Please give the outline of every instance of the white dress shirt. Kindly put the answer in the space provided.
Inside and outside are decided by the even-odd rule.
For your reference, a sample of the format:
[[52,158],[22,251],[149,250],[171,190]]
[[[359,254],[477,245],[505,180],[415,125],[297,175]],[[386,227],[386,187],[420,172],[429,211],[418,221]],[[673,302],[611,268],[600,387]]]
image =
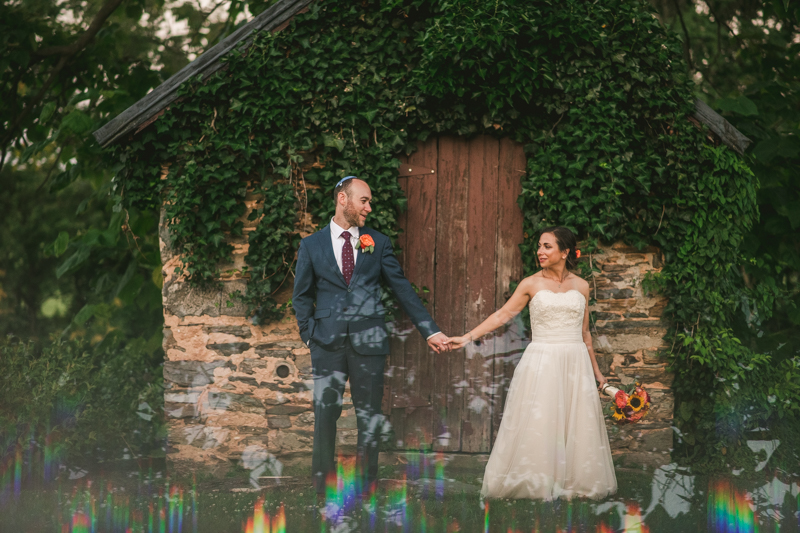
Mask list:
[[331,219],[330,223],[332,244],[335,257],[340,272],[343,272],[342,258],[342,254],[344,242],[343,232],[347,230],[350,234],[350,242],[354,249],[353,255],[354,263],[354,267],[357,260],[358,254],[356,248],[359,242],[359,228],[356,226],[352,226],[346,230],[342,228]]
[[[350,234],[350,242],[354,249],[353,257],[355,266],[359,254],[357,249],[359,241],[359,228],[356,226],[351,226],[349,229],[345,230],[331,219],[330,224],[332,245],[336,261],[340,272],[343,272],[342,257],[342,253],[344,242],[343,232],[347,230]],[[429,336],[427,340],[439,334],[440,331]]]

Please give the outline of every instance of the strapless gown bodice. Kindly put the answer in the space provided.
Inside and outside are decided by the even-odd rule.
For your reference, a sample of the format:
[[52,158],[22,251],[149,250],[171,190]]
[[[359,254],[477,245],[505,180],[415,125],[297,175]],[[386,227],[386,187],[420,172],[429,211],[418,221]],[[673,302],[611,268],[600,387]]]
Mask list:
[[549,290],[540,290],[534,295],[529,304],[531,322],[532,342],[558,343],[569,342],[582,342],[582,329],[585,307],[585,297],[577,290],[556,293]]

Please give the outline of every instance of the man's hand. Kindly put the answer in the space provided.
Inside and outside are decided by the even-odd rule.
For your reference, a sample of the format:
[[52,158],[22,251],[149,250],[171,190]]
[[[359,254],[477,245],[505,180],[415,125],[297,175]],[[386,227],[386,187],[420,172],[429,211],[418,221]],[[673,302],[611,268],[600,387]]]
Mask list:
[[437,353],[442,353],[450,350],[448,344],[449,340],[447,336],[440,332],[433,336],[427,340],[428,345]]

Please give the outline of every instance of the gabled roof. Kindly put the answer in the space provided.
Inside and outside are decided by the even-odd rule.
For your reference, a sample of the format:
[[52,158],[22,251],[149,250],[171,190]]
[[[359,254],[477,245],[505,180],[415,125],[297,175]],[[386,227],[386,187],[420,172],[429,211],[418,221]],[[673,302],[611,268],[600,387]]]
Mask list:
[[[171,102],[176,100],[179,87],[186,81],[199,75],[205,79],[222,67],[221,58],[233,50],[247,46],[253,40],[253,33],[259,31],[276,31],[281,29],[297,14],[309,5],[313,0],[278,0],[277,2],[186,66],[125,111],[94,132],[94,136],[101,146],[106,146],[132,132],[136,134],[159,117]],[[694,118],[699,123],[704,124],[725,144],[742,155],[752,142],[700,99],[696,100]]]
[[201,75],[205,79],[222,67],[221,58],[230,52],[242,46],[246,46],[252,41],[254,32],[279,30],[297,14],[310,4],[312,0],[278,0],[277,2],[197,58],[126,110],[93,133],[100,146],[106,146],[132,132],[137,132],[157,118],[169,104],[176,100],[179,87],[186,81]]

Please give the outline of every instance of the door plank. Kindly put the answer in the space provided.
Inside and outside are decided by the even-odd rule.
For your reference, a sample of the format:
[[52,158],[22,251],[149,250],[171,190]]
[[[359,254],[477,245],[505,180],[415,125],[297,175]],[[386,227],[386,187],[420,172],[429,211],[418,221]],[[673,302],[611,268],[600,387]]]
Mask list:
[[[398,394],[402,394],[404,390],[405,374],[405,333],[408,329],[410,322],[404,314],[392,322],[393,331],[390,337],[390,351],[384,377],[384,385],[383,412],[389,415],[389,419],[394,432],[394,441],[390,443],[390,447],[402,449],[405,447],[405,409],[393,407]],[[402,231],[397,238],[395,251],[398,255],[398,259],[405,272],[407,266],[407,231]],[[408,226],[408,214],[406,210],[398,215],[398,225],[405,230]],[[399,184],[408,197],[408,183],[406,179],[399,179]],[[398,158],[402,164],[407,162],[406,154],[401,154]]]
[[[467,220],[466,305],[466,331],[474,328],[495,311],[497,227],[498,171],[499,141],[493,137],[481,136],[469,141],[469,175]],[[494,335],[490,334],[481,341],[468,346],[464,349],[466,392],[463,396],[462,452],[489,452],[492,419],[489,392],[493,379],[492,363],[494,350]]]
[[[517,202],[522,190],[521,181],[526,169],[526,157],[522,145],[507,138],[500,140],[498,163],[498,202],[497,221],[498,225],[496,282],[495,303],[496,308],[502,307],[511,295],[509,287],[512,281],[521,281],[523,274],[522,260],[519,246],[523,241],[523,214]],[[528,341],[525,337],[525,326],[518,315],[517,319],[500,335],[495,338],[493,364],[492,430],[491,441],[493,443],[501,422],[507,391],[517,363]]]
[[[437,298],[434,318],[446,335],[459,335],[465,331],[465,282],[467,224],[468,152],[467,145],[462,139],[446,136],[439,139],[438,161],[437,230],[435,287]],[[459,451],[461,446],[461,420],[464,388],[464,357],[462,349],[438,355],[436,361],[436,373],[434,379],[433,403],[436,414],[434,421],[434,450]]]
[[[399,178],[408,199],[408,207],[398,220],[405,232],[398,239],[399,257],[407,278],[419,287],[428,287],[427,306],[444,333],[453,335],[465,333],[507,302],[510,281],[519,281],[523,275],[519,246],[523,239],[522,214],[517,204],[526,163],[523,146],[507,139],[499,141],[489,137],[479,137],[469,142],[452,136],[421,143],[413,155],[400,158],[406,165],[434,170],[432,174]],[[520,319],[480,345],[442,355],[433,354],[406,316],[402,318],[392,339],[392,352],[387,370],[385,405],[393,405],[391,420],[397,436],[396,446],[406,449],[419,449],[433,440],[434,450],[484,452],[489,450],[499,428],[507,389],[515,367],[527,342]]]
[[[420,294],[428,300],[427,309],[434,316],[436,295],[435,286],[435,258],[437,218],[437,177],[438,141],[432,137],[407,158],[409,165],[433,170],[433,174],[404,178],[408,198],[406,246],[404,269],[408,278],[420,289],[427,288],[430,292]],[[405,409],[404,432],[407,449],[429,448],[433,437],[433,410],[431,404],[436,355],[428,346],[425,338],[407,321],[412,330],[405,343],[405,390],[409,397],[417,400],[415,405]]]

